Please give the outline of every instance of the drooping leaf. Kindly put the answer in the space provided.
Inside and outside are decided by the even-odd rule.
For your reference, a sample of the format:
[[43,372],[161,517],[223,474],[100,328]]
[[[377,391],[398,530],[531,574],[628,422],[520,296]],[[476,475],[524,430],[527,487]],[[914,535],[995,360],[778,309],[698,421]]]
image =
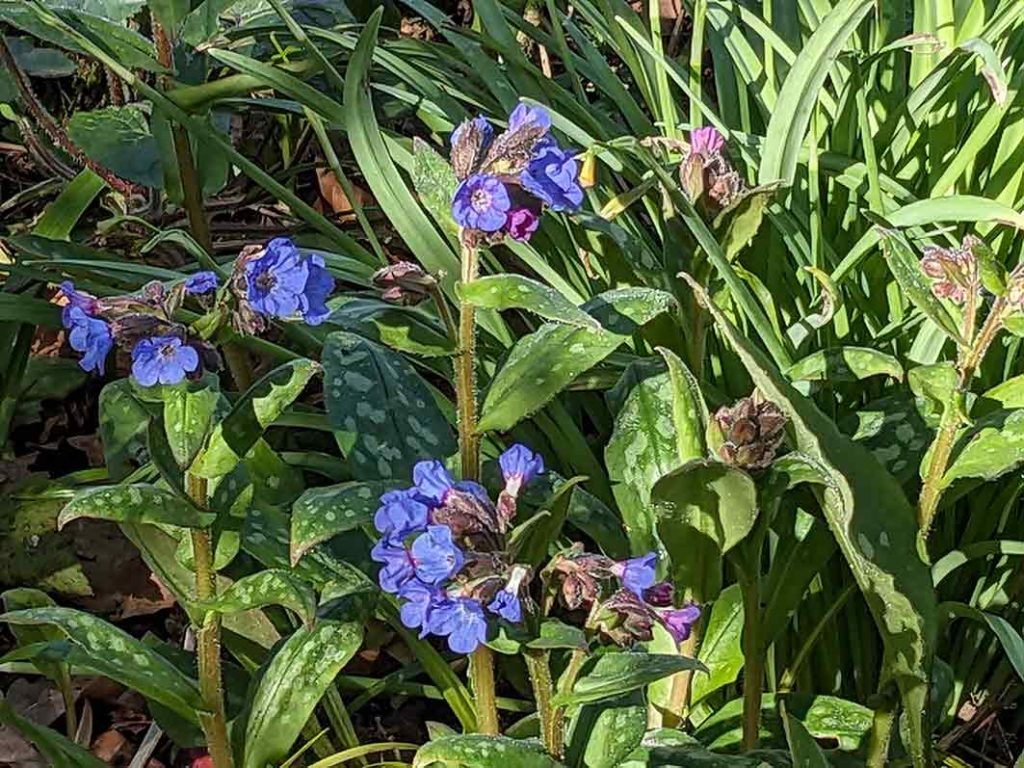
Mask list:
[[124,379],[107,384],[102,390],[99,399],[99,433],[103,447],[105,463],[113,480],[121,480],[141,462],[146,448],[145,437],[148,429],[150,414],[143,405],[133,395],[129,380]]
[[244,726],[245,744],[242,768],[264,768],[269,763],[278,764],[287,757],[295,741],[322,696],[337,674],[353,656],[362,642],[363,632],[359,624],[321,621],[310,629],[298,628],[280,647],[264,668],[252,694],[250,709]]
[[601,324],[602,330],[578,328],[560,323],[547,323],[535,332],[520,339],[495,377],[485,397],[477,430],[481,433],[493,430],[502,431],[507,430],[542,407],[581,374],[601,361],[627,340],[636,329],[671,307],[674,301],[668,293],[651,289],[625,288],[606,292],[587,302],[582,308]]
[[425,382],[401,356],[367,340],[346,332],[335,332],[328,336],[324,346],[325,394],[327,413],[339,444],[348,458],[352,473],[357,479],[368,480],[410,477],[413,465],[421,459],[450,456],[457,448],[451,428],[436,404]]
[[167,490],[146,484],[127,485],[93,488],[82,491],[64,507],[58,518],[58,526],[62,528],[72,521],[81,518],[101,519],[125,523],[166,524],[190,528],[200,528],[209,526],[217,516],[198,509],[179,495]]
[[903,376],[903,369],[899,362],[892,356],[870,348],[858,347],[837,347],[817,351],[798,361],[785,374],[792,380],[840,382],[860,380],[877,375],[887,375],[900,381]]
[[554,697],[553,704],[559,706],[600,701],[636,690],[663,678],[685,670],[698,670],[707,671],[703,664],[694,659],[676,655],[633,652],[607,653],[596,660],[593,666],[579,678],[571,691]]
[[915,765],[924,765],[926,752],[923,718],[928,681],[928,667],[937,624],[936,604],[928,567],[919,554],[916,517],[900,486],[863,447],[842,435],[834,424],[808,399],[798,393],[739,331],[695,283],[690,284],[738,355],[759,390],[788,416],[797,448],[833,472],[831,482],[822,495],[824,514],[869,606],[884,640],[884,675],[898,684],[908,713],[912,740],[908,748]]
[[312,488],[305,491],[295,502],[292,508],[291,523],[290,557],[293,565],[299,561],[305,553],[318,544],[338,534],[372,523],[374,513],[380,505],[380,496],[391,487],[390,483],[378,482],[350,483],[333,486]]
[[743,666],[744,660],[741,643],[743,624],[743,607],[742,596],[738,583],[723,589],[713,604],[698,654],[698,660],[706,666],[709,671],[708,675],[694,675],[692,683],[691,703],[696,703],[711,693],[734,682]]
[[216,425],[205,448],[197,456],[190,471],[198,476],[212,478],[228,474],[258,441],[264,431],[301,393],[310,379],[320,370],[320,365],[311,360],[301,359],[288,362],[271,371],[251,386],[245,394],[237,400],[225,418]]
[[200,604],[200,607],[221,613],[233,613],[242,612],[271,605],[279,605],[294,611],[303,621],[307,627],[311,625],[315,616],[317,602],[316,595],[311,586],[294,572],[282,569],[271,569],[244,576],[232,584],[213,600]]
[[100,760],[87,750],[51,728],[46,727],[16,713],[6,699],[0,697],[0,725],[15,728],[28,738],[39,752],[48,762],[51,768],[106,768],[108,764]]
[[501,274],[481,277],[470,282],[457,284],[457,294],[464,300],[475,306],[499,310],[525,309],[547,320],[583,328],[600,329],[600,325],[596,319],[554,289],[536,280],[517,274]]
[[138,106],[129,105],[121,107],[112,106],[90,111],[76,111],[68,121],[68,132],[72,140],[92,160],[124,179],[153,188],[161,188],[163,183],[163,172],[156,140],[151,133],[144,114]]
[[536,739],[518,740],[503,736],[493,736],[478,734],[460,734],[444,736],[428,743],[419,749],[413,761],[413,768],[425,768],[436,763],[452,766],[465,766],[469,768],[562,768],[562,764],[548,755]]

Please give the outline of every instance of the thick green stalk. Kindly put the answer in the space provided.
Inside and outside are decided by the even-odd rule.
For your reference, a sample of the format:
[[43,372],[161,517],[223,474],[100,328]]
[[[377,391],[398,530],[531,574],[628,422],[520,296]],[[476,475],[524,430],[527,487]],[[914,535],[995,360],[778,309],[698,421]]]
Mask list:
[[496,735],[499,731],[495,686],[494,660],[492,651],[488,646],[481,644],[471,655],[469,661],[469,677],[476,707],[477,719],[477,729],[481,734]]
[[896,709],[896,700],[894,696],[884,695],[884,699],[882,704],[875,708],[865,764],[866,768],[884,768],[888,763],[888,756],[892,732],[895,723]]
[[542,743],[548,753],[557,759],[560,755],[555,751],[557,744],[554,734],[555,730],[555,724],[554,710],[551,705],[553,684],[551,677],[548,652],[536,649],[529,649],[524,652],[524,657],[534,694],[540,726],[540,730]]
[[744,660],[742,749],[747,750],[755,749],[758,745],[764,674],[764,653],[761,646],[760,631],[760,588],[758,575],[755,573],[742,579],[741,584],[744,608],[744,625],[742,641]]
[[[207,741],[207,746],[215,768],[232,768],[233,762],[225,714],[220,652],[220,615],[211,611],[204,618],[202,625],[196,630],[199,684],[200,692],[206,711],[200,718]],[[198,602],[205,602],[216,598],[216,589],[212,538],[209,529],[192,529],[191,536],[196,582],[196,597]],[[187,490],[189,497],[196,506],[202,509],[206,508],[207,486],[206,479],[189,474],[187,478]]]

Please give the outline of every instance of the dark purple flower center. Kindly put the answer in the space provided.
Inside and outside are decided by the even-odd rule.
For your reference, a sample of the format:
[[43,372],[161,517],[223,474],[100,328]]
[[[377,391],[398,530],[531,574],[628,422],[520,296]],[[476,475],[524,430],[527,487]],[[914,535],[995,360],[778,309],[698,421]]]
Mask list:
[[478,211],[485,211],[491,207],[491,196],[489,192],[482,188],[478,188],[471,193],[471,204],[474,209]]
[[268,291],[274,288],[277,282],[277,278],[269,269],[257,275],[255,282],[258,288]]
[[171,344],[166,344],[160,347],[159,353],[161,357],[165,360],[170,360],[174,358],[176,354],[176,347]]

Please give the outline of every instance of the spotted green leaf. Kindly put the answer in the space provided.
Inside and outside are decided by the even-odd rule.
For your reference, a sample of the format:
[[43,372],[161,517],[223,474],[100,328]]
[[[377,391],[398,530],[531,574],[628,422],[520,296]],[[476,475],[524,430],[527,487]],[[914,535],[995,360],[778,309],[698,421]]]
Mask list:
[[784,703],[780,704],[782,721],[792,757],[793,768],[830,768],[831,764],[825,756],[821,748],[807,729],[803,722],[789,714]]
[[202,447],[209,432],[221,401],[221,394],[205,382],[195,384],[185,382],[175,387],[165,387],[163,402],[163,425],[167,443],[178,466],[184,468],[189,466]]
[[966,443],[952,461],[943,479],[943,485],[947,486],[959,479],[968,478],[994,479],[1010,471],[1024,462],[1024,410],[1015,410],[1008,413],[1001,411],[991,414],[969,431]]
[[380,498],[393,484],[381,482],[348,483],[333,486],[312,488],[305,491],[293,504],[291,518],[290,558],[294,566],[312,547],[340,533],[359,528],[372,522],[374,513],[380,505]]
[[419,308],[394,305],[375,299],[354,297],[347,299],[333,310],[328,322],[341,329],[361,335],[398,351],[429,357],[447,356],[454,352],[454,343],[446,336],[442,327]]
[[412,177],[414,187],[423,205],[445,233],[453,238],[457,238],[459,229],[451,214],[451,204],[458,181],[448,161],[423,140],[417,137],[414,141],[413,148],[414,163]]
[[674,305],[674,299],[663,291],[641,288],[624,288],[606,292],[585,303],[581,308],[601,323],[601,330],[575,327],[559,323],[547,323],[533,333],[522,338],[516,343],[503,366],[496,375],[485,397],[477,432],[481,433],[493,430],[504,431],[536,412],[584,372],[603,360],[630,337],[635,330]]
[[464,300],[475,306],[498,310],[525,309],[547,320],[585,328],[601,329],[597,320],[553,288],[533,279],[518,274],[501,274],[482,277],[470,282],[457,284],[457,293]]
[[55,606],[25,609],[6,613],[0,616],[0,620],[13,625],[52,625],[62,631],[70,641],[67,661],[77,668],[85,666],[91,672],[109,677],[168,707],[191,721],[196,722],[198,714],[204,709],[196,682],[179,671],[175,665],[129,634],[101,619],[73,609]]
[[861,380],[875,375],[887,375],[900,381],[903,376],[903,369],[898,360],[892,356],[870,348],[848,346],[819,350],[801,359],[786,371],[786,375],[792,380],[819,381],[835,382]]
[[122,378],[104,386],[99,397],[99,434],[103,447],[105,462],[112,480],[121,480],[139,463],[146,448],[146,434],[151,416],[144,406],[133,396],[130,381]]
[[[46,593],[35,589],[22,587],[4,591],[1,596],[4,610],[8,612],[40,607],[49,607],[57,605]],[[64,635],[54,627],[42,625],[11,625],[10,629],[20,648],[36,643],[45,643],[60,640]],[[65,691],[71,691],[70,667],[66,663],[40,660],[34,662],[39,671],[53,680]]]
[[641,691],[637,690],[618,698],[605,702],[587,705],[579,708],[569,724],[570,735],[566,758],[568,763],[587,768],[614,768],[640,744],[647,728],[647,706]]
[[457,449],[451,427],[438,407],[426,383],[403,357],[375,343],[346,332],[336,332],[328,335],[323,351],[326,410],[339,444],[348,458],[351,471],[357,479],[367,480],[410,477],[413,465],[420,460],[431,457],[445,458]]
[[124,523],[166,524],[190,528],[200,528],[209,526],[215,518],[214,514],[199,510],[179,495],[167,490],[146,484],[132,484],[87,489],[79,493],[64,507],[58,518],[58,527],[63,527],[77,518],[92,518]]
[[636,652],[622,652],[602,655],[586,673],[579,678],[570,692],[556,695],[553,701],[554,705],[580,704],[608,699],[638,689],[663,678],[685,670],[698,670],[707,671],[703,664],[692,658],[669,654],[652,654]]
[[733,584],[723,590],[712,606],[706,629],[700,647],[698,658],[709,670],[708,675],[695,675],[693,680],[691,701],[695,703],[717,690],[734,682],[743,666],[744,661],[741,644],[743,621],[743,603],[739,585]]
[[413,761],[413,768],[425,768],[436,763],[446,766],[464,766],[468,768],[561,768],[562,764],[548,755],[536,739],[519,740],[503,736],[491,736],[479,734],[458,734],[443,736],[426,744],[419,749]]
[[215,426],[207,445],[198,455],[190,471],[201,477],[212,478],[228,474],[249,451],[259,439],[264,431],[301,393],[310,379],[320,370],[320,366],[312,360],[300,359],[283,364],[258,380],[233,406],[225,418]]
[[696,283],[690,282],[701,303],[710,312],[723,336],[728,340],[759,390],[788,416],[796,447],[832,474],[822,496],[822,511],[875,619],[884,642],[884,675],[898,684],[908,716],[909,752],[915,765],[924,765],[925,741],[923,714],[926,708],[930,660],[937,623],[936,602],[928,566],[919,555],[917,519],[900,486],[862,446],[846,437],[811,401],[795,390],[765,357],[737,329]]
[[315,616],[317,601],[316,594],[308,583],[292,571],[281,569],[270,569],[243,577],[229,586],[213,600],[200,604],[202,608],[220,613],[237,613],[272,605],[279,605],[294,611],[307,626],[311,625]]
[[250,710],[244,726],[245,740],[242,768],[265,768],[268,763],[278,764],[287,757],[293,745],[328,686],[360,647],[363,635],[362,628],[356,623],[321,621],[311,628],[300,628],[287,638],[263,669],[252,695]]

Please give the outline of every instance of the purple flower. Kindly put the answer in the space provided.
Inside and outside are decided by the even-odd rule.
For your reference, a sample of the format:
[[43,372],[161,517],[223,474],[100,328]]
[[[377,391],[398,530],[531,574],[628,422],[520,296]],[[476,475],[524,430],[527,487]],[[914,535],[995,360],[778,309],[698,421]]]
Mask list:
[[667,607],[672,604],[674,593],[673,585],[667,581],[662,581],[644,590],[643,595],[644,601],[653,606],[660,607]]
[[504,452],[499,458],[499,462],[505,482],[505,491],[514,497],[518,495],[519,490],[536,476],[544,472],[544,465],[542,457],[520,444],[515,444]]
[[494,131],[493,127],[485,117],[481,116],[477,116],[460,124],[450,135],[450,143],[454,146],[459,142],[467,126],[471,125],[479,131],[483,140],[483,146],[489,144],[493,137]]
[[91,316],[95,314],[98,308],[98,299],[90,294],[76,290],[72,281],[63,281],[59,287],[61,293],[69,302],[62,308],[62,322],[67,329],[71,327],[71,310],[77,308],[87,315]]
[[381,588],[390,593],[397,594],[405,584],[415,577],[415,570],[413,560],[410,552],[404,545],[385,536],[375,544],[370,553],[372,560],[383,565],[377,577]]
[[464,561],[463,553],[453,541],[451,530],[445,525],[429,525],[425,533],[416,538],[411,547],[411,554],[416,577],[427,584],[438,585],[459,571]]
[[416,490],[419,494],[437,505],[443,504],[447,493],[456,485],[451,475],[441,462],[436,460],[424,460],[417,463],[413,469],[413,480]]
[[526,125],[531,124],[537,125],[546,131],[550,129],[551,123],[550,116],[545,109],[528,105],[520,102],[510,114],[508,120],[508,131],[511,133]]
[[497,593],[492,601],[487,607],[489,611],[500,616],[504,619],[512,623],[517,623],[521,621],[522,617],[522,612],[521,601],[516,593],[507,589],[502,589]]
[[281,237],[270,241],[262,255],[244,263],[247,299],[255,310],[264,315],[286,319],[300,315],[308,325],[318,325],[330,315],[325,303],[334,286],[334,279],[326,270],[322,256],[314,254],[303,257],[290,239]]
[[139,339],[132,351],[132,373],[137,382],[143,386],[151,386],[157,383],[166,384],[176,384],[184,380],[186,374],[196,371],[199,366],[199,355],[193,347],[183,344],[182,340],[174,335]]
[[68,330],[68,340],[73,349],[84,354],[78,364],[86,371],[94,371],[100,375],[104,373],[105,360],[113,345],[113,339],[110,327],[105,321],[91,317],[80,305],[70,305],[64,309],[63,318],[65,326]]
[[694,154],[707,158],[713,155],[721,152],[725,145],[725,140],[721,133],[713,126],[706,126],[690,132],[690,151]]
[[211,271],[201,271],[190,276],[186,279],[184,284],[186,292],[190,294],[203,294],[215,290],[218,285],[218,279],[215,273]]
[[431,633],[448,637],[449,648],[456,653],[469,654],[486,640],[487,625],[483,610],[479,602],[471,598],[449,598],[437,602],[431,609],[427,628]]
[[452,214],[455,220],[461,227],[486,232],[496,232],[504,226],[511,202],[507,189],[498,178],[485,174],[473,174],[460,183],[455,192],[452,203]]
[[612,573],[619,578],[624,588],[642,598],[644,590],[654,585],[657,556],[654,552],[642,556],[615,563],[612,567]]
[[571,151],[562,149],[554,141],[542,143],[520,178],[522,187],[556,211],[573,211],[579,208],[583,198],[583,191],[578,182],[578,164]]
[[378,531],[394,540],[400,540],[411,533],[425,530],[428,522],[428,507],[418,499],[414,489],[389,491],[381,496],[381,505],[374,515],[374,524]]
[[697,605],[691,604],[679,609],[660,613],[659,616],[664,626],[678,643],[685,641],[691,634],[692,628],[701,616],[701,610]]
[[509,235],[515,240],[523,242],[529,241],[533,234],[539,228],[539,217],[535,211],[527,207],[512,208],[508,213],[505,224],[505,228]]
[[422,627],[420,637],[425,637],[428,633],[430,611],[435,603],[445,597],[443,591],[425,584],[414,578],[402,585],[398,595],[405,600],[400,609],[400,617],[404,625],[409,628],[415,628]]

